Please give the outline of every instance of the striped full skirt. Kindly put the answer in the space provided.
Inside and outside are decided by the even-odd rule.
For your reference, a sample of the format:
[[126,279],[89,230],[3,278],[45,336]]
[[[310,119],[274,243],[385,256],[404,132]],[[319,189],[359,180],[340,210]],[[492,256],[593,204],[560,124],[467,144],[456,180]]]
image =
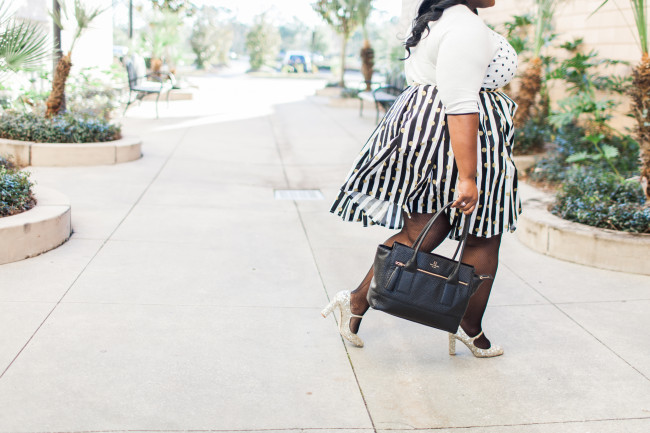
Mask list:
[[[403,218],[413,213],[434,213],[454,199],[458,173],[446,123],[445,109],[435,86],[418,84],[408,87],[393,104],[361,150],[352,167],[331,210],[347,221],[358,221],[365,225],[377,224],[399,230],[403,225]],[[517,185],[517,171],[512,159],[513,135],[513,117],[518,105],[501,91],[480,90],[479,129],[477,140],[477,184],[479,191],[479,199],[476,210],[471,216],[471,234],[482,237],[490,237],[506,231],[514,231],[521,206]],[[451,224],[455,227],[449,237],[458,240],[465,215],[453,208],[449,216]]]

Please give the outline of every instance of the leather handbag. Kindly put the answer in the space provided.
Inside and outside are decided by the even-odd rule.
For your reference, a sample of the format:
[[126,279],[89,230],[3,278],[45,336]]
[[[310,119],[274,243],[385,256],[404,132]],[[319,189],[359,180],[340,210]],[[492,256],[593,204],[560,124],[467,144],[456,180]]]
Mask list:
[[[421,232],[412,247],[395,242],[392,247],[379,244],[373,265],[374,274],[368,293],[368,301],[371,307],[395,316],[452,333],[456,333],[469,301],[483,280],[494,278],[489,275],[476,275],[473,266],[461,263],[469,231],[470,218],[465,218],[461,239],[452,259],[420,250],[422,243],[435,221],[451,206],[450,202],[434,215]],[[460,251],[458,261],[454,260]]]

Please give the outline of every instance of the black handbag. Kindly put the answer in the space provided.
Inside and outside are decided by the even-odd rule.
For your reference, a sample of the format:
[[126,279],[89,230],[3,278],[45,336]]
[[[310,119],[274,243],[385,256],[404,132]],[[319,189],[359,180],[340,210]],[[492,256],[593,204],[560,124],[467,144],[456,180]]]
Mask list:
[[[422,243],[436,219],[450,207],[451,203],[445,206],[433,216],[416,239],[413,248],[397,242],[391,247],[379,244],[374,263],[374,276],[371,282],[367,298],[371,307],[395,316],[452,333],[456,333],[469,301],[483,280],[494,278],[489,275],[476,275],[473,266],[461,263],[469,230],[470,218],[465,218],[461,239],[452,259],[432,253],[419,251]],[[459,261],[454,260],[460,251]]]

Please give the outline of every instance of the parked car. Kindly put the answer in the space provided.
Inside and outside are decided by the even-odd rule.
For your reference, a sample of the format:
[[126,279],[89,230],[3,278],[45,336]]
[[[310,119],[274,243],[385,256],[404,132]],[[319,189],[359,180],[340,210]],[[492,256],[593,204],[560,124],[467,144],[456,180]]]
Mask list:
[[284,71],[291,72],[312,72],[311,53],[303,51],[287,51],[282,59],[280,68]]

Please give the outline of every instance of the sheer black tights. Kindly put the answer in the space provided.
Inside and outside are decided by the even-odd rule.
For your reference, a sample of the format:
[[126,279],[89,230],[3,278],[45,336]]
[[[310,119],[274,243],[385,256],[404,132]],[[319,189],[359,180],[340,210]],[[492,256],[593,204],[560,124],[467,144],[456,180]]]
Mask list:
[[[501,234],[490,238],[482,238],[470,235],[464,253],[463,262],[473,265],[476,269],[476,273],[495,275],[497,270]],[[469,306],[461,323],[462,327],[468,335],[473,336],[480,333],[482,320],[492,287],[492,280],[485,280],[470,300]],[[431,218],[432,214],[421,214],[413,213],[410,218],[404,214],[404,225],[401,231],[384,242],[388,246],[392,246],[395,241],[407,245],[412,245],[423,228]],[[422,251],[432,251],[443,242],[451,230],[451,226],[447,218],[439,218],[429,232],[422,245]],[[372,266],[359,286],[352,292],[351,301],[352,313],[360,315],[364,314],[369,307],[366,297],[373,274]],[[490,341],[483,335],[474,342],[476,346],[482,348],[490,348]],[[350,327],[353,333],[358,332],[361,320],[353,317],[350,322]]]

